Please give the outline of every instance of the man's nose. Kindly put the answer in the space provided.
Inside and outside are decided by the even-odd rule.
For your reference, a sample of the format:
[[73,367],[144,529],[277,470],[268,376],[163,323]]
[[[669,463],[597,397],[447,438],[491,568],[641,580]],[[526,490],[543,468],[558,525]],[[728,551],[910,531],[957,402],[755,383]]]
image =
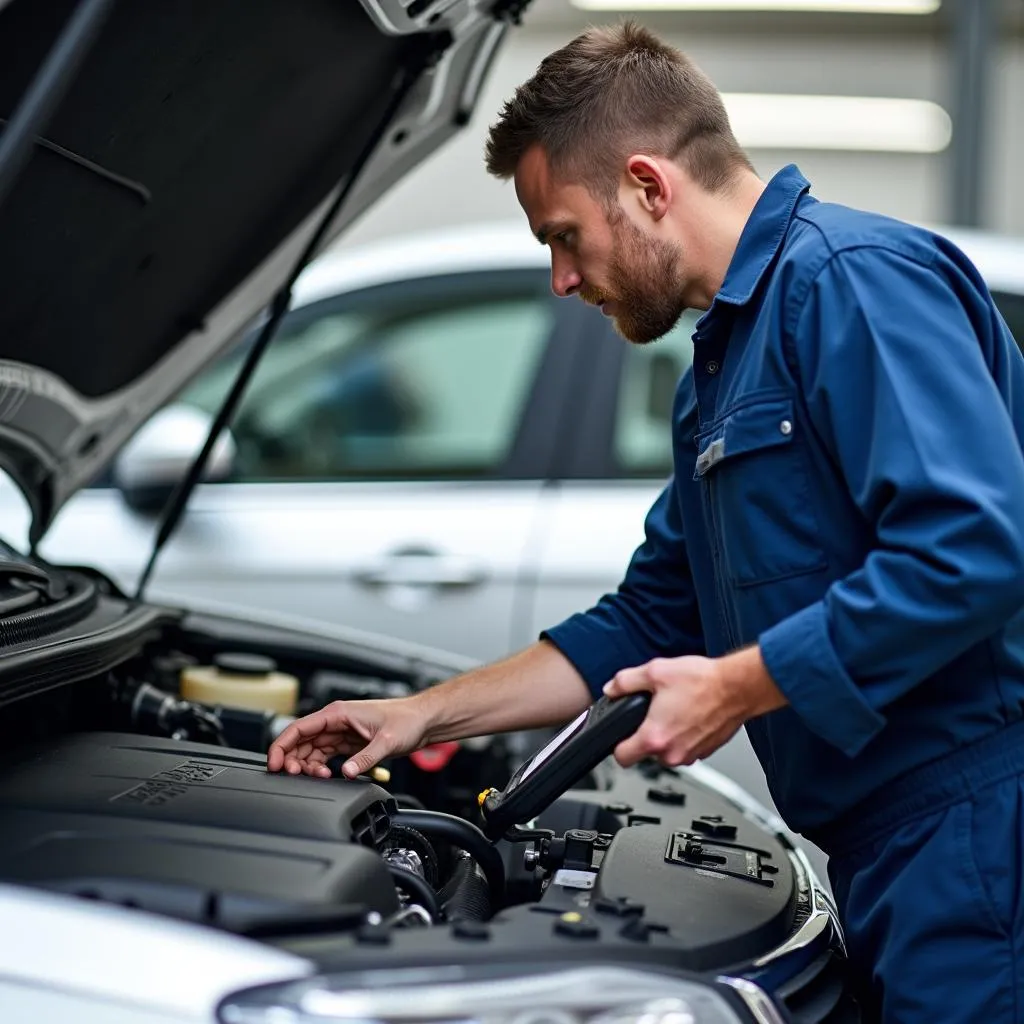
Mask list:
[[558,297],[568,297],[574,294],[580,287],[582,283],[581,276],[571,262],[556,254],[552,255],[552,273],[551,284],[552,290]]

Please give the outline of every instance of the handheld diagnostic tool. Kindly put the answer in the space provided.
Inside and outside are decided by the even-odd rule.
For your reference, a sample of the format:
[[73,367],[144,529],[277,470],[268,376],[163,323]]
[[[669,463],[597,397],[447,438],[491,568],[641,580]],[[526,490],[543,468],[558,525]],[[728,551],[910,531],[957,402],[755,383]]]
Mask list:
[[479,801],[485,824],[483,831],[491,839],[500,838],[512,826],[527,822],[549,806],[612,752],[619,743],[634,733],[643,721],[651,700],[650,692],[641,692],[614,699],[602,698],[582,713],[536,754],[517,769],[503,791],[487,790],[480,794]]

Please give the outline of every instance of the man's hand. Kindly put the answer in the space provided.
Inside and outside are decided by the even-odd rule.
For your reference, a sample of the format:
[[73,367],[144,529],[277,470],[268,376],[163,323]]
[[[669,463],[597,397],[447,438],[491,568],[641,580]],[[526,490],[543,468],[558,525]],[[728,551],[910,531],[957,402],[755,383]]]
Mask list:
[[271,746],[268,753],[268,771],[296,775],[302,773],[317,778],[331,778],[331,772],[324,762],[337,755],[351,755],[343,766],[343,773],[350,778],[365,773],[386,757],[405,754],[424,745],[427,722],[414,697],[382,700],[338,701],[289,725]]
[[405,698],[358,701],[338,701],[287,726],[268,751],[268,771],[328,778],[332,775],[325,762],[339,754],[347,757],[342,772],[349,778],[365,773],[386,757],[406,755],[426,744],[560,724],[579,713],[592,700],[585,683],[568,659],[553,645],[543,640],[496,664],[479,668]]
[[605,695],[614,697],[645,690],[652,692],[652,701],[644,722],[634,735],[616,746],[615,759],[626,768],[652,756],[667,766],[688,764],[707,757],[729,740],[746,720],[784,705],[786,701],[768,674],[756,646],[720,659],[691,656],[669,659],[656,659],[644,665],[621,671],[604,688]]

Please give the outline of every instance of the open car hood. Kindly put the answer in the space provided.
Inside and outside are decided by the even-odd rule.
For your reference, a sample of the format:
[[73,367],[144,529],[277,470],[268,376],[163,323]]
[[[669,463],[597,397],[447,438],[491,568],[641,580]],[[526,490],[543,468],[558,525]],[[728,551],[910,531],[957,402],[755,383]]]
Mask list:
[[[0,463],[24,492],[33,512],[32,542],[37,542],[65,501],[106,465],[139,425],[239,336],[285,282],[339,188],[351,188],[323,242],[328,243],[390,186],[468,121],[497,46],[525,0],[159,0],[117,3],[0,210]],[[5,125],[76,7],[74,0],[0,0],[0,129]]]

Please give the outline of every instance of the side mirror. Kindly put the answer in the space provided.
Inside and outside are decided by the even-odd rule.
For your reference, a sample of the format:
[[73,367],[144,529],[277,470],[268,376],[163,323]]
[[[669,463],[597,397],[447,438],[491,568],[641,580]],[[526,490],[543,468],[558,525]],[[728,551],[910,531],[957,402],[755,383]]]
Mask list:
[[[213,418],[205,412],[185,404],[172,404],[159,411],[136,433],[120,453],[113,467],[114,482],[128,505],[137,511],[149,514],[159,512],[166,504],[174,490],[183,479],[202,446],[213,423]],[[206,482],[224,481],[230,477],[234,464],[236,451],[235,442],[229,431],[224,430],[214,447],[202,478]]]

